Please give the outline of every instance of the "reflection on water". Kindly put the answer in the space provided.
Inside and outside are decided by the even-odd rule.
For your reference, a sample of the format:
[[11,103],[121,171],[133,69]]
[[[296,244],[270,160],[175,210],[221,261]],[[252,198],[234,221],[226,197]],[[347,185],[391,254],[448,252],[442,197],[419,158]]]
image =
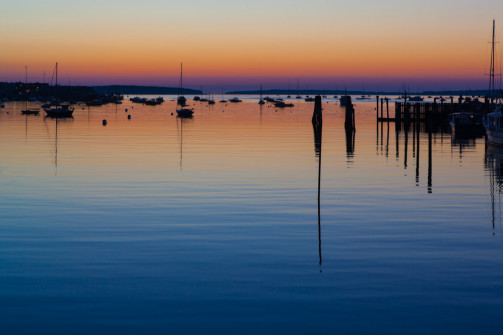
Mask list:
[[495,226],[496,222],[499,223],[500,230],[501,232],[501,198],[503,179],[503,148],[489,144],[486,148],[485,161],[485,168],[489,173],[490,188],[491,208],[491,217],[493,232],[495,235]]
[[[321,174],[322,152],[322,128],[323,124],[322,111],[322,102],[320,96],[316,96],[315,101],[314,111],[313,112],[312,121],[314,136],[315,154],[318,159],[318,195],[317,199],[318,211],[318,242],[319,264],[321,267],[322,263],[321,234]],[[320,268],[320,272],[322,271]]]
[[177,116],[176,119],[178,138],[179,136],[180,150],[180,171],[184,170],[183,169],[183,132],[184,124],[186,124],[186,126],[192,121],[193,117],[181,117]]
[[167,96],[165,104],[153,107],[136,105],[76,107],[73,120],[58,120],[19,114],[25,103],[8,103],[0,112],[0,330],[2,334],[40,333],[63,334],[115,333],[128,334],[159,333],[192,334],[210,333],[249,334],[284,333],[295,334],[318,333],[392,334],[415,333],[499,334],[503,326],[503,269],[500,200],[503,170],[500,148],[486,147],[484,138],[452,138],[448,128],[425,124],[396,125],[390,122],[376,124],[374,103],[355,103],[357,132],[345,132],[345,110],[334,103],[323,103],[323,122],[313,122],[313,103],[298,102],[294,108],[281,110],[252,101],[211,107],[190,101],[194,119],[178,119],[171,114],[177,103]]

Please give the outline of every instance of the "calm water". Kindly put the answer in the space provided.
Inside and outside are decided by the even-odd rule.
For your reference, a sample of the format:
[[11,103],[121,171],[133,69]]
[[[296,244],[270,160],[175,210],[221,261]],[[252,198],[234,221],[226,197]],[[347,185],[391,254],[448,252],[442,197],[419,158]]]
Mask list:
[[501,221],[501,185],[503,149],[486,148],[484,139],[452,140],[448,132],[396,132],[393,124],[376,129],[374,103],[357,103],[356,132],[353,144],[344,131],[344,111],[333,103],[325,103],[322,140],[320,224],[318,231],[318,157],[311,120],[313,103],[298,102],[293,109],[260,108],[255,101],[209,107],[197,102],[194,119],[177,119],[172,100],[156,107],[127,103],[119,106],[77,107],[73,119],[62,120],[20,115],[25,103],[8,103],[0,112],[0,334],[337,334],[501,334],[503,327],[503,231]]

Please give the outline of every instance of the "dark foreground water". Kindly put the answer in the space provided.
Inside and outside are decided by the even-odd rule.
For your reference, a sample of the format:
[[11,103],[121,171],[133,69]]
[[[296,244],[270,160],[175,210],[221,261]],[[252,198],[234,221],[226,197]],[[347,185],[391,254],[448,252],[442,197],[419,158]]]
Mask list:
[[0,112],[0,334],[424,334],[502,334],[503,328],[503,231],[501,221],[501,192],[503,149],[486,147],[483,138],[454,140],[439,128],[433,133],[396,130],[394,125],[376,128],[373,103],[357,103],[357,129],[354,139],[343,132],[344,111],[333,103],[325,104],[321,157],[320,232],[317,196],[319,152],[311,124],[312,104],[298,102],[293,109],[278,110],[251,102],[224,106],[197,104],[194,119],[176,119],[173,101],[156,107],[133,105],[76,108],[73,119],[59,120],[19,114],[25,103],[8,103]]

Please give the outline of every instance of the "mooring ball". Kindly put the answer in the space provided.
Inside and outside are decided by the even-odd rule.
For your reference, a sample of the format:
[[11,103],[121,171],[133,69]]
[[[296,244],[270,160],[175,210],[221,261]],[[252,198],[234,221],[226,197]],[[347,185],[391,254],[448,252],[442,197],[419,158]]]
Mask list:
[[173,115],[173,113],[170,114]]
[[107,124],[107,120],[105,118],[102,122],[103,125],[105,126]]
[[131,119],[131,115],[128,115],[128,119]]

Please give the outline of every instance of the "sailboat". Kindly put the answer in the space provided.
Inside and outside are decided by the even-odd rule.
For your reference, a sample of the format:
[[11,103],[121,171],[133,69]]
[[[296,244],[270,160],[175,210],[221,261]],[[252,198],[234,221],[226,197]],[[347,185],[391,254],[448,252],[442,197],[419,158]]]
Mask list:
[[181,63],[180,89],[179,94],[179,95],[177,99],[177,104],[181,106],[182,107],[181,109],[177,109],[176,111],[179,117],[192,117],[194,113],[192,109],[186,108],[182,108],[186,106],[186,98],[182,95],[183,91],[183,63]]
[[[73,113],[74,110],[70,105],[66,104],[65,105],[61,104],[58,104],[53,106],[45,108],[44,109],[48,117],[71,117]],[[55,85],[57,88],[58,84],[58,64],[56,61],[55,69],[53,75],[54,77],[55,75]]]
[[299,92],[299,79],[297,79],[297,94],[296,99],[302,99],[302,98],[299,94],[300,90]]
[[224,91],[222,87],[222,100],[221,98],[220,103],[227,103],[227,100],[224,99]]
[[208,104],[211,105],[215,104],[215,101],[212,93],[209,97]]
[[489,86],[490,106],[492,113],[488,114],[485,120],[484,125],[486,131],[488,142],[494,144],[499,145],[503,145],[503,113],[501,101],[496,104],[494,103],[495,98],[494,94],[495,90],[495,22],[493,19],[492,39],[491,60]]
[[265,102],[263,99],[262,84],[260,87],[260,99],[258,103],[258,104],[262,105],[266,103]]
[[[32,98],[34,101],[34,98],[26,97],[26,108],[20,112],[24,115],[38,115],[39,113],[39,109],[32,109],[28,108],[28,101],[32,101]],[[28,84],[28,71],[27,66],[25,66],[26,76],[26,78],[25,83]]]
[[186,98],[182,95],[183,93],[183,63],[181,63],[181,69],[180,82],[179,93],[177,99],[177,104],[182,106],[182,107],[186,106]]

